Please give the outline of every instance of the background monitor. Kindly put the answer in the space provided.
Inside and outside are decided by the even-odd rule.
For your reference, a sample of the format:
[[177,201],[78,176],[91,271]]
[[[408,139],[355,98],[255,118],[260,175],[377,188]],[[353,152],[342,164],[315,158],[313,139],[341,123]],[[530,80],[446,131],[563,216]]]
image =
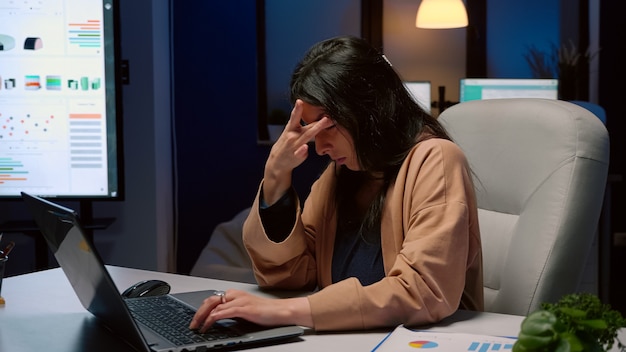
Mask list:
[[121,96],[119,66],[118,0],[56,0],[52,1],[13,1],[0,8],[0,198],[19,198],[21,191],[45,197],[76,199],[122,199]]
[[404,84],[409,91],[413,96],[420,106],[424,109],[429,113],[431,113],[431,85],[430,81],[405,81]]
[[507,79],[485,78],[467,78],[460,81],[460,102],[475,100],[507,98],[535,98],[558,99],[558,79]]

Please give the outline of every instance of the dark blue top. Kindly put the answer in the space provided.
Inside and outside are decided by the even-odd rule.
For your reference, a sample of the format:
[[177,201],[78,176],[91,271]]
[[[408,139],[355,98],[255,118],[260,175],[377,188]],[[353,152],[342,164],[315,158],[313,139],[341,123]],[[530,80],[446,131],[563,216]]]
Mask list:
[[370,232],[363,234],[358,230],[346,232],[338,231],[335,241],[332,266],[332,281],[337,282],[350,277],[356,277],[365,286],[379,281],[385,276],[380,241],[380,233]]
[[[360,222],[353,219],[340,218],[338,222],[332,265],[332,281],[337,282],[350,277],[355,277],[365,286],[381,280],[385,276],[381,250],[380,231],[369,231],[360,229]],[[284,195],[281,199],[269,207],[261,201],[259,209],[261,220],[270,239],[275,242],[281,242],[288,236],[294,224],[296,211],[294,194],[292,189]],[[264,198],[261,192],[261,200]]]

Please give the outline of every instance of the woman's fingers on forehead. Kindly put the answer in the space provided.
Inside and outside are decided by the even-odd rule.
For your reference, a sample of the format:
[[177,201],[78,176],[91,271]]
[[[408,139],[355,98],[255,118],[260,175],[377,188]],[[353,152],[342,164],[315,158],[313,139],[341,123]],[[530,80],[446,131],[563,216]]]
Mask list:
[[306,134],[312,137],[318,134],[320,131],[333,125],[332,121],[329,117],[325,116],[319,120],[311,123],[307,125],[302,125],[307,129],[305,133]]
[[309,125],[315,124],[321,121],[325,118],[332,121],[332,120],[329,115],[325,114],[321,114],[313,121],[308,122],[301,118],[300,123],[301,126],[305,127]]
[[301,126],[302,118],[302,102],[299,100],[297,100],[292,110],[290,117],[289,124],[296,125],[300,124]]

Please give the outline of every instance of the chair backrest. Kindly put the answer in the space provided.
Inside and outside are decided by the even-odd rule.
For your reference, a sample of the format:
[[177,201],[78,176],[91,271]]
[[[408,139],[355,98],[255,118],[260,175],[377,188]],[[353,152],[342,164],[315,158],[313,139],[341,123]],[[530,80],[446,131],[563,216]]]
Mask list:
[[486,311],[524,315],[540,308],[542,302],[555,302],[565,294],[576,292],[597,230],[607,177],[609,160],[609,142],[607,130],[599,119],[586,109],[565,101],[528,98],[471,101],[455,105],[444,111],[439,118],[454,140],[466,154],[475,179],[483,253],[485,306]]
[[607,118],[605,109],[601,106],[597,104],[586,101],[574,100],[569,101],[584,108],[585,108],[590,111],[595,115],[606,125],[607,123]]
[[218,224],[212,233],[210,239],[203,249],[190,272],[190,275],[225,280],[256,284],[251,261],[243,244],[242,235],[242,230],[243,224],[249,213],[251,208],[246,208],[234,216],[231,220]]

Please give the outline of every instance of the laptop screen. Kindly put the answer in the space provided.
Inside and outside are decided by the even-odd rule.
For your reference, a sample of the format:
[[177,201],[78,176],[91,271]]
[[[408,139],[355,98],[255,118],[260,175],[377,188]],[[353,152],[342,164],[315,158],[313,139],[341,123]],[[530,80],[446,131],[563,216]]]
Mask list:
[[405,86],[412,95],[414,99],[426,112],[431,113],[431,85],[430,81],[405,81],[404,84]]
[[138,334],[138,328],[135,324],[112,279],[104,267],[104,263],[89,240],[85,236],[74,211],[41,198],[22,193],[24,200],[32,211],[34,218],[54,255],[75,291],[82,305],[110,329],[114,327],[119,336],[133,346],[143,346],[145,350],[149,350],[142,336]]
[[[175,339],[168,339],[169,328],[162,334],[157,333],[157,329],[146,321],[134,320],[125,302],[90,239],[85,236],[84,229],[76,213],[72,210],[38,197],[21,192],[22,197],[32,212],[37,224],[83,306],[96,317],[101,323],[136,349],[144,351],[180,351],[224,347],[233,345],[272,342],[278,340],[285,340],[302,335],[304,331],[301,327],[293,325],[285,326],[262,326],[239,319],[224,319],[213,326],[230,330],[216,334],[217,338],[207,338],[202,341],[192,340],[188,342],[180,342]],[[188,322],[184,322],[182,328],[184,336],[189,335]],[[128,298],[142,300],[150,298],[158,299],[164,296]],[[176,308],[175,312],[182,315],[181,311]],[[235,330],[237,335],[231,335]]]
[[558,99],[558,79],[514,79],[480,78],[466,78],[460,80],[460,102],[475,100],[510,98],[535,98]]

